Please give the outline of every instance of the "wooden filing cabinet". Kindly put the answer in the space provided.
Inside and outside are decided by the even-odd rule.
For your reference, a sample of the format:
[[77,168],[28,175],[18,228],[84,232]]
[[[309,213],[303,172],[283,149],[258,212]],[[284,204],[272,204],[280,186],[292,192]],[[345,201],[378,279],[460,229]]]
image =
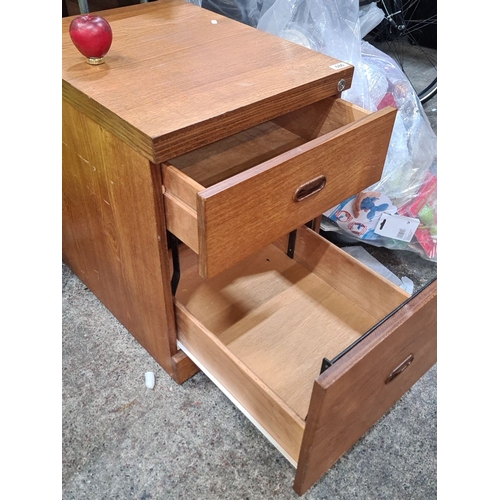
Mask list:
[[202,369],[297,468],[294,489],[301,495],[388,410],[436,361],[436,280],[412,297],[382,278],[305,225],[336,204],[377,181],[381,176],[396,111],[390,107],[372,114],[342,99],[341,92],[352,84],[353,66],[178,0],[116,8],[103,13],[113,28],[113,43],[104,65],[90,66],[72,44],[67,31],[72,18],[62,19],[63,131],[63,260],[178,384]]

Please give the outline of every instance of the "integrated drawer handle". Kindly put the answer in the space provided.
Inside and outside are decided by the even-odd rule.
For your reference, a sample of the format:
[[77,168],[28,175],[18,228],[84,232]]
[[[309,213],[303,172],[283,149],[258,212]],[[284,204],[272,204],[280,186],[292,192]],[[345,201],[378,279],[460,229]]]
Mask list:
[[326,178],[323,174],[303,184],[297,188],[293,196],[293,200],[296,202],[299,202],[320,191],[325,187],[326,183]]
[[392,371],[388,376],[385,382],[387,384],[400,374],[412,363],[414,359],[414,355],[410,354],[407,358]]

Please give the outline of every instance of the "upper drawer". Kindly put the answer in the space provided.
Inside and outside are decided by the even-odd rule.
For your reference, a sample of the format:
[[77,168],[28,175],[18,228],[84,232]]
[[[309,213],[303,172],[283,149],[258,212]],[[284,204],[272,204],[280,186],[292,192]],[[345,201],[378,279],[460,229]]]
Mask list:
[[309,221],[343,200],[378,181],[382,173],[396,112],[395,108],[387,108],[372,114],[336,96],[305,107],[222,140],[173,159],[162,165],[162,171],[168,229],[199,255],[199,273],[204,277],[214,276],[273,241],[278,237]]

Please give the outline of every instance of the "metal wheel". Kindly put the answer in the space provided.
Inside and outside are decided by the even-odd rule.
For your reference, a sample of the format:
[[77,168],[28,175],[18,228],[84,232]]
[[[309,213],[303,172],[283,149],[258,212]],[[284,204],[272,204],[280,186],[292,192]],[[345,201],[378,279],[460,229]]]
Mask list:
[[437,9],[435,1],[423,0],[378,0],[377,5],[384,11],[385,17],[381,24],[368,34],[365,39],[380,50],[392,57],[404,71],[422,103],[426,102],[437,94]]

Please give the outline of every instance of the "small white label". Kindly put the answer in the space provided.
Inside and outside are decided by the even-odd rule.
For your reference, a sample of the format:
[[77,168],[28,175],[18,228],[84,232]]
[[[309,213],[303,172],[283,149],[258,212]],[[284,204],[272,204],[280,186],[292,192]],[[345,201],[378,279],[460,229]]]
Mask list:
[[337,70],[342,69],[351,65],[348,64],[343,62],[341,62],[328,66],[332,69]]
[[215,25],[216,24],[218,24],[217,20],[211,20],[211,23]]
[[419,219],[407,217],[399,215],[394,215],[387,213],[382,213],[375,229],[375,233],[386,237],[408,242],[410,242],[414,234],[420,223]]

